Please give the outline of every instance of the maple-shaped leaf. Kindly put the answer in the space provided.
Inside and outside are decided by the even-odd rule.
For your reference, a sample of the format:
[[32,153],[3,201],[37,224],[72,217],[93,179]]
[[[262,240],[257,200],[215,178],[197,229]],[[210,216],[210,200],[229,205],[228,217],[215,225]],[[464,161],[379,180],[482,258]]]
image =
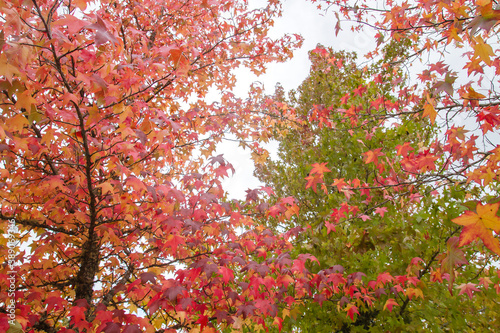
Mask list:
[[322,175],[326,172],[330,172],[331,170],[326,167],[327,163],[315,163],[311,165],[313,167],[310,173],[311,174],[317,174]]
[[485,95],[482,94],[475,91],[472,87],[468,87],[468,91],[460,96],[464,99],[471,100],[476,100],[485,98]]
[[366,93],[367,89],[365,86],[361,85],[359,85],[358,88],[354,89],[353,91],[354,95],[357,95],[361,97],[364,93],[365,91]]
[[463,69],[467,69],[468,76],[469,75],[473,74],[471,73],[477,74],[477,73],[481,74],[484,73],[484,70],[481,64],[479,59],[473,59],[469,61],[466,64],[463,68]]
[[410,288],[407,288],[405,293],[408,298],[411,299],[414,297],[420,297],[420,298],[424,299],[424,296],[422,290],[419,288],[414,288],[408,287]]
[[392,283],[394,279],[392,275],[388,272],[385,272],[381,274],[377,277],[377,285],[382,286],[383,286],[388,283]]
[[432,125],[433,123],[434,125],[437,114],[437,112],[433,106],[434,100],[427,96],[427,100],[424,106],[423,113],[423,117],[428,116],[431,121]]
[[333,231],[334,233],[336,230],[336,225],[329,222],[330,221],[325,221],[325,225],[327,229],[327,234],[328,234]]
[[397,150],[397,154],[401,156],[405,157],[407,156],[409,151],[414,149],[411,147],[409,142],[406,142],[402,145],[398,145],[395,147]]
[[452,94],[453,96],[453,84],[457,77],[453,75],[452,75],[448,72],[446,75],[445,79],[446,80],[437,82],[434,86],[435,92],[437,94],[442,91],[444,91],[451,96]]
[[22,329],[22,325],[16,320],[13,321],[13,324],[11,320],[8,321],[11,322],[8,329],[4,332],[9,333],[24,333],[24,330]]
[[483,39],[479,36],[475,38],[476,44],[474,47],[474,56],[480,59],[489,66],[491,62],[490,56],[494,56],[495,54],[491,46],[485,43]]
[[306,187],[306,189],[312,187],[314,192],[317,192],[317,184],[319,183],[323,183],[323,179],[322,175],[312,174],[312,172],[309,176],[305,177],[305,180],[307,180]]
[[482,277],[480,278],[479,279],[479,284],[480,284],[485,288],[483,289],[488,289],[490,284],[492,284],[493,283],[489,277]]
[[442,261],[441,265],[444,272],[452,274],[451,273],[457,265],[464,265],[468,263],[464,256],[463,251],[459,249],[458,242],[459,244],[459,237],[451,237],[447,242],[447,249],[448,249],[446,257]]
[[359,314],[358,308],[354,305],[351,303],[349,303],[344,310],[345,311],[347,312],[347,316],[352,320],[354,320],[354,314]]
[[[487,33],[497,22],[497,20],[480,15],[477,15],[468,25],[469,28],[470,26],[470,34],[474,36],[479,28],[484,29]],[[476,2],[479,4],[479,1]]]
[[334,179],[334,182],[330,185],[332,186],[336,186],[339,192],[346,186],[347,186],[347,183],[346,183],[344,178],[340,178],[342,179]]
[[150,272],[145,272],[140,275],[141,282],[144,283],[148,282],[148,281],[154,284],[155,282],[156,284],[156,276],[154,273]]
[[109,41],[110,42],[114,44],[118,44],[118,41],[116,37],[110,32],[109,32],[105,23],[101,18],[102,17],[97,16],[97,22],[86,27],[88,29],[95,30],[95,42],[97,46],[104,44]]
[[70,311],[68,315],[69,317],[73,317],[72,322],[76,323],[80,321],[85,320],[85,313],[86,309],[85,307],[75,306]]
[[392,312],[393,305],[394,306],[398,306],[399,304],[393,299],[391,298],[387,300],[385,304],[383,309],[385,310],[388,309],[390,313],[391,312]]
[[362,154],[365,155],[365,163],[367,164],[372,162],[377,165],[378,163],[378,157],[382,156],[385,154],[380,152],[382,148],[378,148],[378,149],[371,150]]
[[476,284],[472,283],[465,283],[467,284],[462,284],[458,286],[457,285],[457,289],[460,289],[459,295],[466,294],[468,295],[471,300],[472,298],[473,292],[476,291],[480,291],[480,289],[476,288]]
[[133,324],[135,325],[130,325],[126,326],[124,330],[123,329],[123,333],[141,333],[142,331],[137,324]]
[[253,315],[255,311],[257,308],[258,307],[254,306],[252,302],[241,305],[241,306],[238,307],[237,315],[241,315],[244,317],[242,318],[247,318],[249,316]]
[[273,324],[273,325],[278,326],[279,332],[283,331],[282,330],[282,326],[283,318],[278,317],[274,317]]
[[182,292],[187,289],[181,286],[174,286],[165,290],[163,294],[167,298],[171,301],[175,301],[176,300],[178,295],[183,293]]
[[209,159],[209,163],[212,164],[219,163],[221,165],[225,165],[226,163],[225,158],[224,160],[223,154],[218,154],[220,155],[210,157]]
[[384,214],[388,211],[387,207],[377,207],[377,209],[376,207],[374,211],[377,215],[378,214],[382,217],[384,217]]
[[120,325],[116,323],[112,322],[108,322],[103,330],[103,332],[108,333],[120,333],[121,331]]
[[476,207],[476,212],[468,211],[451,221],[457,224],[465,226],[464,227],[460,235],[460,239],[459,246],[461,246],[469,244],[477,238],[481,238],[486,247],[500,256],[500,242],[492,235],[492,230],[499,234],[500,230],[500,219],[496,214],[499,208],[500,203],[490,204],[484,204],[478,203]]
[[441,269],[443,273],[447,273],[450,275],[449,284],[449,290],[452,295],[452,288],[455,278],[455,267],[459,265],[463,265],[468,264],[467,260],[465,259],[463,251],[459,249],[459,237],[451,237],[447,242],[447,253],[442,255],[444,257],[441,262]]
[[62,298],[58,297],[48,297],[45,301],[45,302],[47,305],[47,311],[50,311],[54,309],[58,310],[59,309],[62,307],[63,307],[64,300]]
[[89,22],[81,20],[76,17],[72,15],[66,14],[63,18],[56,21],[52,23],[52,25],[58,27],[62,26],[66,26],[69,34],[73,34],[79,32],[83,27],[87,26]]

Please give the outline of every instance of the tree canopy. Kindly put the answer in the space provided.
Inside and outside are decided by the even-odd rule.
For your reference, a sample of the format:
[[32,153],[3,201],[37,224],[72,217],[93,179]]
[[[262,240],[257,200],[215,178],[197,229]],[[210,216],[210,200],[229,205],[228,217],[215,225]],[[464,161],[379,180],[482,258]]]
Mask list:
[[[339,19],[338,30],[351,20],[353,29],[376,29],[378,47],[368,54],[373,64],[364,66],[351,55],[319,47],[311,52],[314,67],[310,76],[291,98],[268,96],[256,85],[245,100],[234,97],[235,69],[244,66],[259,74],[272,62],[288,60],[302,39],[290,34],[273,40],[267,34],[281,8],[280,0],[268,0],[266,8],[251,10],[245,0],[133,1],[3,0],[0,5],[0,215],[4,237],[0,237],[0,251],[5,261],[0,277],[0,330],[11,332],[214,332],[219,331],[254,332],[295,327],[304,331],[326,326],[343,332],[393,327],[395,331],[495,329],[498,317],[500,230],[498,187],[500,152],[497,135],[499,125],[497,85],[500,60],[496,55],[499,12],[492,1],[378,1],[375,8],[372,1],[327,0],[314,2]],[[275,188],[250,189],[244,202],[229,199],[220,181],[231,174],[233,166],[214,150],[228,133],[253,152],[255,163],[275,168],[260,173]],[[275,136],[282,144],[281,162],[267,162],[262,143]],[[220,102],[210,104],[206,99],[210,87],[220,92]],[[315,318],[300,318],[303,312],[330,320],[319,324]]]
[[[276,189],[277,197],[295,197],[301,210],[295,218],[283,220],[264,220],[263,223],[276,230],[300,227],[308,230],[294,241],[293,253],[311,253],[320,261],[314,271],[326,270],[330,267],[337,267],[350,273],[363,272],[368,279],[378,279],[383,271],[395,275],[405,273],[412,257],[423,263],[414,273],[420,278],[412,296],[396,298],[387,304],[400,305],[398,311],[384,311],[384,302],[362,308],[354,322],[336,310],[341,299],[323,303],[307,302],[296,308],[296,314],[284,323],[290,331],[294,327],[306,332],[321,331],[345,332],[352,331],[383,332],[433,330],[460,330],[465,326],[473,327],[477,330],[491,327],[489,318],[496,315],[492,302],[489,316],[478,316],[487,300],[497,294],[493,289],[464,302],[453,288],[474,279],[485,278],[490,274],[484,267],[492,262],[481,258],[472,259],[474,251],[465,253],[457,248],[459,227],[450,220],[461,214],[467,185],[438,193],[432,184],[401,185],[398,190],[380,187],[376,190],[368,184],[395,174],[403,180],[409,179],[403,169],[375,167],[365,152],[378,147],[379,154],[390,160],[398,160],[397,151],[409,145],[426,147],[438,137],[437,128],[426,119],[412,114],[399,117],[400,123],[380,126],[385,110],[373,108],[373,102],[381,98],[394,102],[397,98],[392,94],[393,82],[401,79],[402,71],[380,71],[381,61],[367,68],[357,68],[355,56],[319,46],[311,52],[311,73],[296,91],[292,91],[289,98],[284,97],[281,88],[277,89],[275,99],[293,108],[302,121],[300,126],[277,124],[274,137],[280,142],[277,160],[270,159],[258,167],[257,175],[266,185]],[[472,265],[467,269],[461,269],[459,279],[450,278],[448,284],[436,278],[440,274],[455,274],[455,265],[463,266],[468,263]],[[346,116],[345,111],[353,107],[365,111],[354,125]],[[386,46],[386,56],[404,53],[404,44],[397,43]],[[384,82],[370,82],[369,78],[375,73],[385,75]],[[329,112],[327,117],[315,120],[315,112]],[[365,91],[348,99],[344,96],[355,91]],[[387,294],[383,288],[374,293]],[[414,296],[418,301],[408,302]]]

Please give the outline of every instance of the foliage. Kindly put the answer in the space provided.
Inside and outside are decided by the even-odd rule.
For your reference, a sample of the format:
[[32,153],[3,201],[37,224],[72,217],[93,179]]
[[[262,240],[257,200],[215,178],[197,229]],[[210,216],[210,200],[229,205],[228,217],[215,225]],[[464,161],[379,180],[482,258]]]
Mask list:
[[[414,68],[408,83],[401,89],[395,87],[394,94],[399,98],[391,107],[385,107],[386,119],[397,119],[402,115],[415,115],[427,118],[440,129],[439,135],[433,143],[423,151],[418,151],[414,145],[397,152],[401,159],[397,161],[412,179],[411,183],[429,183],[444,189],[469,184],[466,196],[468,211],[463,214],[469,217],[474,214],[481,216],[487,211],[496,212],[495,206],[498,190],[498,147],[496,133],[498,129],[498,94],[495,89],[500,66],[500,61],[493,50],[498,34],[499,11],[494,1],[415,1],[396,3],[392,1],[380,1],[375,8],[369,2],[361,1],[354,5],[347,1],[325,0],[318,3],[337,9],[338,26],[340,30],[340,15],[349,20],[356,20],[352,30],[360,30],[366,27],[376,30],[377,46],[368,56],[374,58],[389,44],[395,41],[407,43],[411,53],[389,59],[386,66]],[[461,217],[453,222],[469,226],[462,230],[459,246],[468,244],[475,240],[483,239],[485,247],[498,254],[498,239],[489,234],[498,230],[498,221],[493,219],[487,223],[476,223],[472,226]],[[392,178],[390,184],[403,184],[400,180]],[[451,50],[458,57],[447,56]],[[417,65],[426,67],[420,73]],[[368,161],[380,165],[374,158]],[[439,161],[446,162],[439,166]]]
[[[484,303],[494,304],[499,292],[498,283],[493,291],[486,282],[495,277],[499,249],[498,190],[498,95],[497,90],[500,61],[494,48],[497,44],[499,12],[493,1],[380,1],[376,3],[365,1],[315,1],[337,17],[337,33],[348,20],[354,31],[374,29],[378,46],[366,56],[374,61],[384,59],[379,71],[372,72],[358,87],[352,86],[336,98],[331,107],[323,105],[324,95],[332,90],[324,86],[311,105],[298,98],[299,111],[303,106],[309,113],[300,135],[309,129],[324,126],[338,133],[338,116],[342,113],[353,128],[349,135],[366,147],[362,153],[366,167],[372,166],[380,175],[370,178],[354,167],[352,175],[345,171],[338,173],[339,159],[334,159],[339,140],[351,141],[336,133],[316,132],[317,137],[310,140],[313,144],[300,145],[306,148],[290,159],[291,139],[280,138],[282,150],[281,161],[269,164],[279,168],[281,175],[260,174],[286,192],[300,192],[306,211],[293,223],[318,225],[322,233],[334,236],[321,238],[314,233],[305,238],[306,247],[321,257],[321,246],[325,257],[339,238],[345,237],[345,230],[353,233],[353,220],[369,226],[371,216],[365,212],[383,212],[384,216],[377,225],[385,232],[392,217],[401,213],[406,202],[418,199],[421,203],[410,208],[407,216],[398,220],[402,226],[408,221],[413,230],[423,232],[427,239],[423,246],[436,247],[433,255],[412,260],[422,260],[423,264],[417,274],[421,283],[425,283],[424,273],[431,273],[430,281],[447,279],[451,297],[444,298],[427,286],[422,294],[422,310],[415,307],[413,312],[426,330],[460,329],[466,326],[475,330],[495,330],[498,322],[488,323]],[[404,125],[407,118],[416,123],[426,119],[437,129],[436,135],[429,141],[398,137],[401,141],[395,146],[383,137],[392,124]],[[363,250],[374,250],[372,268],[377,266],[376,259],[383,251],[373,249],[378,244],[370,239],[373,230],[364,231],[356,240]],[[455,283],[461,295],[468,295],[477,310],[456,320],[458,314],[466,313],[452,293]],[[406,76],[389,82],[383,73],[389,69],[404,69]],[[296,179],[303,180],[302,184],[313,191],[321,188],[324,193],[319,196],[302,190],[294,184]],[[349,148],[340,162],[341,167],[354,161]],[[392,83],[390,98],[382,98],[384,82]],[[442,308],[436,300],[447,302],[443,315],[426,309]],[[390,52],[395,43],[403,44],[409,52]],[[352,215],[344,214],[334,221],[325,220],[330,211],[334,217],[339,217],[339,207]],[[369,94],[374,82],[382,89],[379,96]],[[318,50],[328,56],[327,62],[333,65],[338,59],[327,52]],[[341,203],[332,198],[338,191],[345,195]],[[378,206],[376,199],[380,192],[387,201]],[[373,145],[372,140],[382,128],[378,144]],[[399,256],[392,254],[384,260],[386,264]],[[359,211],[359,202],[372,204]],[[370,103],[358,101],[365,93]],[[405,331],[423,329],[416,327],[406,326]],[[358,138],[352,133],[362,133],[368,127],[362,138]],[[411,324],[411,308],[405,320]],[[460,232],[460,237],[454,237],[455,231]],[[408,198],[401,201],[402,192]],[[395,213],[390,207],[398,207]]]
[[[323,5],[340,5],[339,14],[380,29],[380,46],[398,39],[412,52],[404,59],[393,58],[379,70],[355,78],[360,85],[340,98],[346,123],[356,126],[369,122],[375,136],[362,137],[364,170],[372,171],[363,182],[345,178],[342,183],[330,161],[310,160],[314,166],[304,186],[336,194],[330,203],[338,203],[338,189],[348,200],[330,209],[347,210],[342,220],[361,219],[355,207],[363,196],[381,200],[377,215],[389,210],[379,222],[405,228],[395,220],[414,216],[419,228],[439,237],[423,244],[424,231],[412,234],[422,245],[408,254],[437,251],[436,257],[409,258],[407,266],[370,272],[367,263],[352,265],[359,273],[318,261],[313,255],[295,251],[293,246],[308,229],[298,226],[280,234],[255,223],[256,218],[283,221],[300,219],[299,201],[289,196],[267,204],[272,189],[249,190],[245,203],[229,201],[220,183],[233,169],[222,156],[212,156],[216,145],[228,131],[252,149],[257,162],[266,156],[258,142],[268,140],[281,121],[307,127],[302,115],[281,102],[263,98],[261,88],[255,87],[245,102],[229,93],[235,82],[234,69],[243,65],[260,74],[269,62],[286,60],[301,41],[296,35],[273,40],[266,35],[280,9],[279,0],[268,0],[266,9],[249,10],[244,0],[136,1],[4,1],[0,2],[0,88],[1,92],[0,137],[0,191],[2,227],[6,237],[0,239],[0,251],[5,259],[12,255],[0,277],[0,330],[39,332],[169,332],[262,331],[275,326],[278,330],[299,315],[299,309],[313,299],[325,313],[333,309],[355,323],[374,313],[390,322],[394,310],[404,314],[427,298],[438,299],[439,283],[447,279],[460,290],[432,306],[443,313],[433,330],[498,317],[495,296],[500,289],[491,258],[498,258],[478,241],[495,251],[499,148],[491,141],[499,123],[496,92],[485,83],[489,77],[494,88],[499,61],[491,46],[497,31],[498,14],[489,1],[470,2],[418,1],[418,6],[387,4],[386,9],[370,9],[358,3],[354,8],[345,1],[325,1]],[[414,81],[390,82],[392,68],[414,59],[426,59],[423,54],[445,52],[449,45],[467,46],[465,56],[469,82],[461,82],[458,73],[444,62],[429,63],[426,70]],[[406,118],[410,127],[432,122],[440,129],[436,140],[410,133],[411,140],[397,146],[399,133],[387,148],[372,139],[383,134],[391,119],[402,126]],[[435,198],[424,196],[419,203],[400,208],[392,203],[407,189],[410,195],[426,194],[431,186],[440,190]],[[312,108],[308,122],[331,128],[330,108]],[[366,111],[367,97],[379,90],[370,82],[386,84],[391,97],[374,100]],[[447,311],[452,303],[460,309],[462,299],[475,301],[459,318],[449,318]],[[394,249],[384,261],[406,246],[406,239],[391,239],[397,230],[386,230],[384,242],[394,241]],[[450,121],[460,115],[477,120],[479,131]],[[210,104],[204,101],[210,87],[221,92],[221,102]],[[460,238],[448,238],[450,229],[465,225]],[[364,234],[357,234],[351,242],[359,249],[372,250],[369,245],[359,247]],[[464,201],[465,213],[461,216],[449,202]],[[8,313],[13,299],[17,300],[13,322]],[[442,267],[430,270],[437,259]],[[324,232],[318,224],[312,232]],[[429,275],[436,284],[426,282]]]
[[[235,232],[239,227],[253,222],[234,205],[225,202],[220,180],[232,169],[221,156],[212,156],[215,147],[227,130],[242,138],[265,135],[263,117],[235,106],[242,105],[228,92],[234,84],[233,68],[246,66],[257,72],[263,71],[267,62],[286,60],[301,40],[295,35],[273,40],[266,35],[273,17],[279,13],[279,3],[270,0],[267,9],[249,10],[244,1],[103,1],[92,3],[85,1],[1,1],[0,84],[2,109],[0,123],[1,176],[0,195],[4,233],[14,234],[19,242],[14,263],[1,274],[2,330],[8,330],[7,304],[16,299],[17,321],[25,330],[39,332],[149,332],[180,329],[212,331],[219,325],[242,325],[243,319],[276,313],[276,308],[254,306],[255,298],[240,285],[271,271],[268,265],[258,269],[251,260],[257,249],[278,254],[289,246],[282,237],[250,231],[242,236]],[[224,104],[206,104],[203,99],[211,86],[220,90]],[[2,257],[7,258],[9,238],[1,237]],[[15,271],[15,297],[8,292],[13,267]],[[7,230],[7,221],[15,221],[15,226]],[[236,273],[242,277],[233,282]]]
[[[303,331],[418,331],[423,327],[437,329],[444,327],[454,330],[464,327],[464,314],[479,306],[470,301],[457,304],[456,293],[450,295],[447,286],[437,282],[436,275],[441,273],[455,274],[455,267],[467,264],[462,251],[456,248],[458,227],[449,219],[459,215],[464,208],[460,206],[465,194],[463,188],[440,194],[430,184],[416,182],[394,189],[388,187],[368,185],[389,177],[409,178],[399,166],[388,168],[374,166],[379,161],[393,161],[398,159],[398,153],[412,145],[426,148],[435,138],[436,132],[427,119],[423,119],[412,114],[400,116],[397,124],[384,124],[384,110],[376,103],[394,103],[397,98],[390,93],[394,86],[403,81],[401,71],[380,69],[381,61],[369,67],[358,68],[353,55],[318,47],[311,52],[311,73],[298,89],[290,93],[288,101],[279,87],[274,99],[293,108],[303,123],[293,128],[276,126],[276,137],[280,142],[277,161],[269,160],[260,166],[257,173],[260,179],[275,189],[278,197],[294,196],[301,210],[295,219],[269,221],[274,229],[300,227],[311,230],[295,240],[294,253],[312,253],[321,263],[316,270],[340,267],[350,273],[363,272],[368,279],[383,279],[385,271],[395,276],[410,268],[419,278],[419,283],[406,298],[392,299],[387,303],[381,302],[361,310],[355,321],[351,321],[336,309],[341,302],[325,302],[322,307],[310,302],[303,305],[296,317],[283,323],[289,327],[296,327]],[[477,270],[463,267],[459,280],[449,279],[450,292],[454,283],[467,282],[477,277]],[[487,319],[472,312],[467,318],[469,327],[483,328],[489,325]],[[404,54],[404,44],[395,42],[384,49],[386,56]],[[493,294],[484,293],[474,299],[480,305]],[[369,82],[374,73],[383,78],[383,82]],[[485,261],[471,258],[471,263],[480,267]],[[356,108],[358,119],[354,122],[348,118]],[[390,312],[384,310],[391,304],[399,307]],[[328,114],[318,120],[314,119],[320,113]],[[411,263],[418,264],[418,269],[407,267]],[[410,303],[411,297],[419,300]],[[311,165],[311,161],[322,161]]]

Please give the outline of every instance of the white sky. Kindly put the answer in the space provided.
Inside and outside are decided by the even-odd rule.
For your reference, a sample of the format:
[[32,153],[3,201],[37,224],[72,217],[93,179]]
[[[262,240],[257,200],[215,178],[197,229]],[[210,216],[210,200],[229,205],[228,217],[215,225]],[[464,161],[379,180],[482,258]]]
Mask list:
[[[297,88],[309,73],[310,65],[308,58],[308,52],[316,47],[318,43],[326,46],[330,46],[337,50],[353,51],[361,54],[374,47],[373,39],[365,33],[350,33],[346,24],[341,25],[343,29],[336,38],[335,31],[336,18],[332,12],[326,13],[317,9],[317,5],[301,0],[283,0],[283,15],[275,20],[275,25],[270,33],[270,37],[277,37],[287,33],[298,33],[304,37],[304,42],[302,48],[294,52],[294,58],[285,63],[270,64],[266,73],[258,77],[254,75],[248,70],[243,69],[238,71],[238,80],[235,90],[236,96],[245,97],[252,82],[258,81],[263,83],[267,93],[272,94],[277,83],[281,83],[286,91]],[[225,142],[218,149],[217,154],[223,153],[225,158],[235,167],[235,174],[224,181],[224,187],[232,198],[244,199],[246,195],[245,191],[250,188],[256,188],[263,185],[253,176],[254,167],[250,157],[250,152],[238,147],[237,143]],[[251,6],[260,7],[265,6],[266,0],[250,0]],[[276,152],[277,144],[271,144],[268,148],[271,153]]]

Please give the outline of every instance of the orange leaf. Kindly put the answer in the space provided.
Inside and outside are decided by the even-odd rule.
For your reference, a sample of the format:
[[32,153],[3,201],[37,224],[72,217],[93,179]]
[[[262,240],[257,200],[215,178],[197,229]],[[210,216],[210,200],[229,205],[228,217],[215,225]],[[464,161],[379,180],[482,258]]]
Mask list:
[[330,172],[330,171],[326,166],[327,163],[315,163],[311,165],[313,166],[313,167],[310,173],[312,174],[316,173],[317,174],[322,175],[326,172]]
[[434,124],[436,116],[437,116],[437,112],[434,107],[433,104],[433,99],[429,98],[428,94],[427,96],[427,101],[425,105],[424,104],[424,108],[423,117],[428,116],[431,121],[432,124]]
[[19,97],[16,103],[16,107],[19,109],[23,109],[27,111],[29,113],[31,110],[31,105],[36,104],[36,100],[32,97],[29,90],[25,90]]
[[478,203],[476,207],[476,212],[468,211],[459,217],[452,220],[455,224],[463,225],[464,227],[460,235],[460,239],[459,246],[467,245],[476,239],[481,238],[486,247],[500,256],[500,243],[492,234],[492,230],[499,234],[500,230],[500,219],[496,214],[499,208],[500,203],[482,205],[481,203]]
[[29,125],[29,123],[26,117],[21,114],[19,114],[15,116],[6,120],[7,128],[11,131],[22,131],[24,127],[30,126]]
[[483,39],[479,36],[475,38],[476,44],[474,47],[474,56],[477,57],[482,60],[488,65],[490,65],[491,61],[490,56],[494,56],[495,55],[491,46],[485,43]]
[[367,164],[371,162],[372,162],[377,165],[378,165],[378,157],[384,155],[381,151],[382,148],[378,148],[378,149],[371,150],[362,154],[366,155],[365,156],[365,163]]
[[477,0],[476,3],[479,6],[485,6],[490,4],[491,2],[491,0]]
[[114,193],[114,189],[110,182],[105,182],[101,184],[100,184],[95,187],[103,189],[102,190],[102,194],[106,194],[109,193],[113,194]]
[[472,100],[481,99],[485,98],[485,95],[482,94],[475,91],[473,88],[469,87],[468,90],[468,92],[461,95],[462,98]]
[[391,298],[387,300],[385,304],[383,309],[385,310],[388,309],[390,313],[391,312],[392,312],[393,305],[394,306],[398,306],[398,303],[393,299]]
[[9,59],[8,61],[5,56],[1,56],[3,57],[0,57],[0,76],[4,76],[6,80],[10,83],[12,83],[12,78],[13,80],[14,75],[20,75],[20,73],[17,67],[9,63]]

